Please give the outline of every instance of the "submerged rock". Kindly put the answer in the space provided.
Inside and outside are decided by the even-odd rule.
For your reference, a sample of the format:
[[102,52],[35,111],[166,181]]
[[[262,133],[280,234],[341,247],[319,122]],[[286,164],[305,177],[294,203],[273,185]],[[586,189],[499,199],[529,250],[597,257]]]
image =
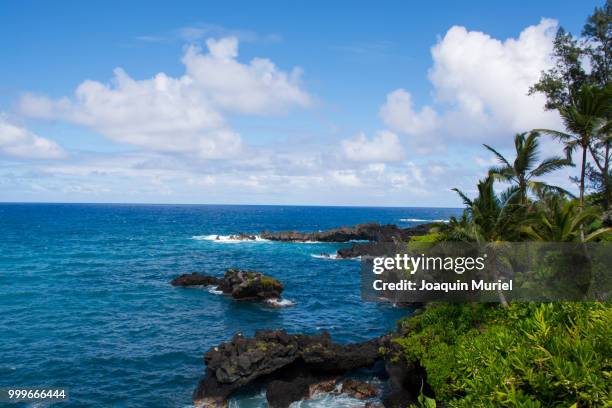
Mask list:
[[281,282],[275,279],[258,272],[234,269],[228,269],[223,278],[219,278],[201,274],[194,272],[190,274],[183,274],[171,281],[172,286],[215,286],[225,294],[231,295],[234,299],[241,300],[265,300],[278,299],[284,288]]
[[348,344],[334,343],[328,334],[318,335],[289,335],[283,330],[259,331],[250,339],[237,334],[231,340],[209,350],[205,355],[206,370],[194,393],[194,404],[199,405],[205,402],[225,400],[242,387],[255,381],[267,381],[267,397],[271,407],[286,407],[292,402],[308,397],[312,392],[311,387],[322,381],[329,381],[354,369],[373,366],[380,358],[378,351],[381,342],[379,338],[364,343]]
[[325,393],[330,393],[335,392],[337,383],[337,379],[332,379],[328,380],[322,380],[312,384],[309,387],[308,398],[312,398],[318,394]]
[[342,385],[341,392],[349,395],[355,398],[360,399],[366,399],[376,397],[378,392],[376,388],[370,384],[366,382],[353,379],[347,379]]

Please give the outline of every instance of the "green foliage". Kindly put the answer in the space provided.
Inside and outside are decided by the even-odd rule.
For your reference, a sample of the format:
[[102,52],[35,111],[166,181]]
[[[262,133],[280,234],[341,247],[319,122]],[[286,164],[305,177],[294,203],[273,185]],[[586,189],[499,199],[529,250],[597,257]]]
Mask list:
[[401,350],[401,357],[410,362],[419,362],[426,370],[428,383],[434,391],[436,399],[451,407],[568,407],[575,403],[579,407],[612,407],[612,308],[607,303],[557,303],[553,304],[513,304],[507,309],[489,305],[438,305],[429,307],[422,313],[401,321],[403,336],[395,340]]
[[412,404],[408,407],[410,408],[436,408],[437,406],[435,399],[427,397],[421,392],[418,397],[417,402],[417,404]]
[[415,236],[411,237],[410,242],[429,243],[433,243],[441,241],[443,238],[443,234],[439,232],[434,232],[425,235],[419,236]]
[[567,201],[563,197],[556,195],[549,195],[542,198],[536,205],[537,212],[533,215],[531,219],[525,221],[525,226],[521,229],[529,238],[536,241],[565,242],[580,241],[581,226],[586,226],[586,234],[584,241],[589,242],[611,234],[612,229],[608,228],[603,228],[599,219],[601,214],[596,207],[590,207],[585,209],[581,209],[576,201]]
[[528,133],[520,133],[515,136],[514,140],[516,156],[512,163],[506,159],[503,155],[493,148],[485,144],[484,146],[495,155],[500,163],[500,166],[491,168],[489,174],[496,179],[513,183],[518,189],[521,204],[527,203],[527,196],[530,191],[538,194],[547,191],[556,191],[566,194],[570,193],[558,187],[549,185],[541,181],[534,180],[535,178],[543,176],[561,168],[571,165],[571,161],[566,158],[556,157],[549,157],[538,164],[539,148],[539,132],[532,131]]
[[490,175],[485,179],[478,182],[478,196],[472,200],[464,193],[457,189],[453,189],[463,200],[466,207],[465,213],[461,221],[451,217],[448,229],[456,229],[454,238],[459,238],[466,241],[484,242],[507,241],[517,240],[519,232],[517,225],[518,221],[524,217],[524,207],[520,205],[519,191],[517,187],[512,187],[499,196],[494,192],[494,177]]

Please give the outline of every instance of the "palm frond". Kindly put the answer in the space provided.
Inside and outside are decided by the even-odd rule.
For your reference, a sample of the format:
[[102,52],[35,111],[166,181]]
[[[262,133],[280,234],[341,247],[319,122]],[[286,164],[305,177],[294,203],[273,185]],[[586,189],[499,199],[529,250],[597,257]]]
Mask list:
[[531,172],[532,176],[539,177],[562,168],[573,164],[567,158],[555,157],[551,157],[544,160]]
[[495,149],[490,146],[486,144],[483,144],[483,146],[494,154],[500,162],[508,167],[512,167],[511,165],[505,157]]
[[466,206],[471,207],[472,205],[472,200],[470,200],[467,196],[467,195],[457,188],[452,188],[451,190],[456,192],[461,198]]

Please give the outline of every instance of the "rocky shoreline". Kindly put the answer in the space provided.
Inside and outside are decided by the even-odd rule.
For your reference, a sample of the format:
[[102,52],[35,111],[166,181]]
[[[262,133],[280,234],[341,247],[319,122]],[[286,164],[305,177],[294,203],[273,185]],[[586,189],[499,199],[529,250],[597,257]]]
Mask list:
[[[319,393],[342,393],[364,401],[363,407],[380,406],[379,401],[386,407],[406,406],[415,401],[425,382],[424,371],[419,367],[409,365],[391,356],[398,355],[397,345],[393,341],[393,333],[360,343],[344,344],[334,343],[328,333],[320,335],[289,334],[282,330],[257,331],[253,337],[247,338],[238,333],[230,340],[208,350],[204,355],[205,371],[193,395],[193,401],[196,406],[209,408],[226,407],[232,395],[247,387],[256,385],[265,389],[268,406],[275,408],[286,408],[293,402],[311,398]],[[337,258],[355,258],[367,255],[387,254],[389,242],[397,244],[409,241],[411,237],[427,234],[435,224],[425,224],[410,228],[401,228],[391,224],[369,223],[317,232],[262,232],[259,237],[266,240],[286,242],[340,242],[363,241],[337,251]],[[279,298],[284,288],[280,282],[259,272],[229,269],[222,278],[197,273],[183,274],[170,282],[175,286],[212,286],[235,299],[260,301]],[[350,377],[358,369],[371,369],[376,366],[381,367],[386,385],[384,391],[368,383]],[[259,239],[256,235],[238,234],[231,239],[249,241]]]
[[[293,402],[310,398],[319,393],[344,393],[364,401],[364,406],[376,406],[372,399],[376,397],[383,400],[385,406],[393,406],[414,400],[421,386],[420,371],[415,367],[404,367],[388,357],[388,351],[394,347],[390,334],[361,343],[345,344],[334,343],[328,333],[320,335],[289,334],[282,330],[257,331],[251,339],[237,334],[229,341],[212,348],[205,353],[204,360],[206,367],[205,372],[194,392],[193,401],[197,407],[227,407],[229,397],[244,387],[255,384],[265,388],[268,405],[273,408],[286,408]],[[371,368],[377,364],[384,365],[388,378],[389,389],[384,392],[370,384],[347,376],[358,369]]]
[[348,227],[345,226],[324,231],[310,232],[286,231],[275,232],[263,231],[260,233],[261,238],[273,241],[290,242],[338,242],[361,241],[392,242],[398,240],[403,241],[410,237],[405,230],[400,228],[393,224],[382,225],[377,223],[366,223]]

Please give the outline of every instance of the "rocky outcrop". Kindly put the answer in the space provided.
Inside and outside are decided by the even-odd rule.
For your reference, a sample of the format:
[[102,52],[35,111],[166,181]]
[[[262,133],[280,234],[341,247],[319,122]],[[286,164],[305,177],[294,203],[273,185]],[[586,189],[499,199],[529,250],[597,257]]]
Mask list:
[[231,341],[210,349],[205,355],[206,370],[204,376],[199,383],[193,398],[196,405],[207,406],[222,403],[233,393],[242,387],[255,381],[265,380],[268,386],[267,391],[270,407],[286,407],[289,403],[303,398],[309,394],[312,386],[323,381],[329,381],[352,370],[364,367],[371,367],[380,357],[378,351],[382,339],[375,339],[364,343],[348,344],[334,343],[328,334],[318,335],[290,335],[282,330],[257,332],[251,339],[236,334]]
[[354,240],[358,240],[382,242],[392,242],[396,240],[403,240],[407,237],[402,229],[392,224],[383,225],[376,223],[368,223],[364,224],[360,224],[350,227],[343,227],[317,232],[308,232],[288,231],[274,232],[264,231],[260,234],[261,238],[274,241],[295,242],[307,242],[311,241],[324,242],[346,242]]
[[219,290],[231,295],[234,299],[241,300],[262,300],[274,298],[279,298],[284,288],[282,284],[277,280],[258,272],[233,269],[229,269],[225,273],[223,280],[218,286]]
[[[404,351],[400,343],[393,340],[397,338],[405,338],[406,334],[406,327],[398,326],[398,331],[386,337],[383,343],[385,370],[388,376],[387,389],[383,398],[383,403],[385,407],[399,407],[410,406],[416,402],[420,393],[423,392],[427,395],[433,395],[433,392],[427,383],[426,372],[424,368],[418,363],[409,362],[403,357]],[[421,313],[423,309],[418,309],[414,313]]]
[[347,259],[365,256],[384,256],[394,252],[389,245],[399,244],[399,243],[408,241],[412,237],[425,235],[429,233],[432,227],[436,225],[435,223],[427,223],[408,228],[400,229],[399,239],[395,239],[382,241],[375,240],[374,242],[360,243],[355,243],[349,247],[345,248],[340,248],[337,252],[337,258]]
[[255,300],[278,299],[281,295],[284,288],[281,282],[275,279],[258,272],[234,269],[228,269],[225,273],[223,278],[218,278],[211,276],[195,273],[181,275],[170,282],[175,286],[215,286],[225,294],[230,295],[235,299],[240,300]]
[[349,259],[358,258],[364,256],[384,256],[390,253],[388,244],[373,242],[366,243],[355,243],[349,247],[337,249],[336,258]]
[[190,274],[183,274],[178,277],[174,279],[170,282],[173,286],[181,286],[185,287],[194,286],[216,286],[220,284],[222,280],[218,278],[211,276],[204,275],[197,272],[193,272]]

